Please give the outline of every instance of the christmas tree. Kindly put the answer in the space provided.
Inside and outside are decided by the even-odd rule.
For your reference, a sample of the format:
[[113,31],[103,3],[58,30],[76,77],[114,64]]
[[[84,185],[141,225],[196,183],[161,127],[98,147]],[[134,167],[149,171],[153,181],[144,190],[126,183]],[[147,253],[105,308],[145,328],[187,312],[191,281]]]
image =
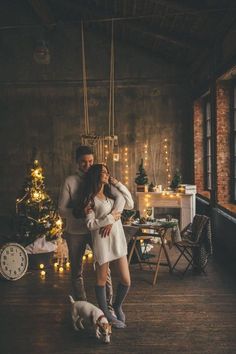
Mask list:
[[148,184],[148,178],[145,170],[143,166],[143,159],[141,159],[141,162],[139,166],[139,172],[136,173],[137,177],[135,179],[135,183],[138,185],[144,185]]
[[43,172],[38,160],[34,160],[33,165],[27,178],[20,197],[16,201],[16,227],[17,241],[25,246],[33,242],[38,238],[44,236],[47,241],[53,241],[60,237],[62,232],[62,221],[55,208],[52,200],[47,193],[45,188]]

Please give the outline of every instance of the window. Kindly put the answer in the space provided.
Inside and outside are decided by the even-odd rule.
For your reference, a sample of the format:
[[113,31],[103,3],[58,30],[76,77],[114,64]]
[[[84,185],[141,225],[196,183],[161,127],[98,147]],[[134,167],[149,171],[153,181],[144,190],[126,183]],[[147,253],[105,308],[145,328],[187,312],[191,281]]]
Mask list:
[[232,169],[231,173],[232,179],[232,194],[231,192],[233,202],[236,203],[236,84],[234,84],[233,97],[232,114],[231,135],[231,142],[232,140],[231,147],[231,153],[232,159],[231,157],[232,165]]
[[209,99],[207,99],[205,105],[205,137],[204,135],[205,147],[204,161],[205,169],[205,187],[207,190],[211,190],[212,186],[212,175],[211,156],[211,137],[212,139],[211,132],[211,108]]

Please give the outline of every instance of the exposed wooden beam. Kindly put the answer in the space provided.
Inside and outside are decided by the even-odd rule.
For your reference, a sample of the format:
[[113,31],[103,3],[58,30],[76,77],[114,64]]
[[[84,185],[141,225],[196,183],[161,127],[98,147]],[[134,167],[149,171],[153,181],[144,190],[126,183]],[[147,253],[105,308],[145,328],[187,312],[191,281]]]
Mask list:
[[206,48],[207,46],[206,42],[198,40],[198,39],[191,38],[191,39],[182,37],[174,35],[159,29],[155,29],[152,27],[141,25],[134,25],[132,22],[125,26],[127,27],[131,30],[133,30],[138,32],[142,34],[150,36],[158,40],[161,40],[166,42],[172,44],[176,45],[180,47],[187,48],[191,49]]
[[199,7],[194,6],[187,4],[189,5],[186,5],[182,3],[177,2],[173,0],[150,0],[157,5],[161,5],[172,9],[177,11],[186,12],[197,13],[199,9]]

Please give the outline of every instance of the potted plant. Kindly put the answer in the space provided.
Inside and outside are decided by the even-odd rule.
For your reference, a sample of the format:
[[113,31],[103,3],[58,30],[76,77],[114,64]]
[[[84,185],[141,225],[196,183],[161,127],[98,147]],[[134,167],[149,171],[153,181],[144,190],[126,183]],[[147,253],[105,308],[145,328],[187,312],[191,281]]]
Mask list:
[[136,174],[135,182],[137,185],[137,191],[140,192],[147,192],[148,190],[148,178],[145,170],[143,166],[143,159],[141,159],[141,162],[139,166],[138,172]]
[[180,173],[179,169],[176,169],[175,173],[171,182],[170,187],[171,189],[176,190],[179,186],[181,182],[182,178],[181,174]]

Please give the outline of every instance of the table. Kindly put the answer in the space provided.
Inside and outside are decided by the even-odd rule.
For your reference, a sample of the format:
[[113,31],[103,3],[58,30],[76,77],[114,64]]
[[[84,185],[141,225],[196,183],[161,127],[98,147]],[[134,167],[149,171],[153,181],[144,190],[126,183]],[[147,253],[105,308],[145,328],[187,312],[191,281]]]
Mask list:
[[[169,271],[172,272],[172,267],[168,251],[167,243],[166,238],[168,230],[171,230],[172,238],[172,242],[179,241],[181,238],[177,221],[172,221],[160,222],[156,221],[158,222],[154,224],[144,224],[128,226],[124,225],[124,229],[126,234],[128,233],[132,236],[129,238],[133,239],[133,244],[130,251],[128,258],[128,263],[130,264],[131,259],[134,252],[136,253],[141,270],[142,268],[142,263],[145,263],[149,265],[155,265],[155,271],[153,280],[152,285],[156,285],[160,265],[166,265],[169,267]],[[151,259],[143,260],[141,259],[138,251],[136,245],[137,242],[141,240],[149,240],[156,237],[160,237],[160,248],[158,253],[156,262],[149,260]],[[166,263],[161,262],[163,251],[166,261]]]

